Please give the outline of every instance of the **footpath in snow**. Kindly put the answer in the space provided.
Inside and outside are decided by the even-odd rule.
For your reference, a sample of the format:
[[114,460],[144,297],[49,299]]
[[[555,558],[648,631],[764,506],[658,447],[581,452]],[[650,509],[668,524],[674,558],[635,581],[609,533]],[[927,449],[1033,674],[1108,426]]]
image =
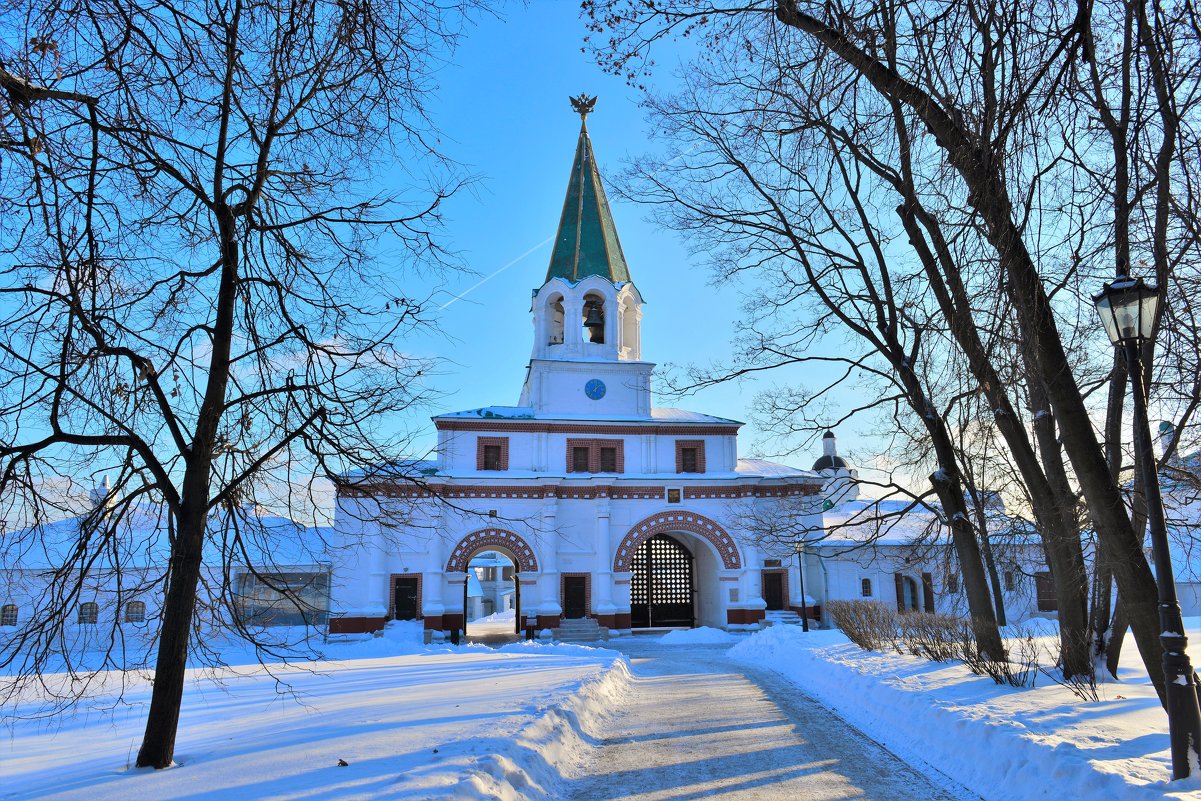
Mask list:
[[[794,685],[911,764],[939,770],[988,801],[1027,801],[1099,798],[1127,801],[1201,800],[1201,776],[1171,783],[1167,720],[1129,636],[1122,657],[1118,680],[1098,685],[1100,701],[1084,701],[1042,675],[1034,689],[1000,687],[986,677],[973,676],[960,662],[939,664],[893,652],[864,652],[837,631],[800,632],[796,627],[775,627],[740,642],[728,652],[733,659],[778,671]],[[1186,620],[1194,665],[1201,656],[1201,619]]]
[[713,799],[717,801],[832,801],[842,799],[889,801],[945,801],[975,799],[937,776],[926,777],[831,716],[826,708],[792,688],[778,675],[740,665],[726,655],[734,635],[708,630],[670,633],[658,642],[637,636],[615,644],[630,657],[632,676],[619,708],[592,737],[594,747],[577,767],[565,766],[573,779],[565,785],[565,797],[578,801],[662,801],[686,799]]

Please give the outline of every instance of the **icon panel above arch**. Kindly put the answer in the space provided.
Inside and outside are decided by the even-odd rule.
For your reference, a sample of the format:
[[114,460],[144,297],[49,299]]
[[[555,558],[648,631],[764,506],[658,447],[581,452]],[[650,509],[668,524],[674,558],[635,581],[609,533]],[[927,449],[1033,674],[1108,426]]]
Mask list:
[[686,532],[699,536],[711,544],[722,561],[723,568],[733,570],[742,568],[742,560],[736,543],[731,535],[717,522],[698,513],[685,511],[664,511],[646,518],[632,526],[617,547],[613,567],[614,572],[629,572],[634,554],[640,545],[649,538],[661,533]]
[[446,566],[446,572],[465,572],[471,559],[480,552],[490,550],[497,550],[505,552],[513,559],[518,573],[538,573],[538,562],[533,548],[518,534],[504,529],[494,528],[486,528],[471,533],[462,538],[452,550]]

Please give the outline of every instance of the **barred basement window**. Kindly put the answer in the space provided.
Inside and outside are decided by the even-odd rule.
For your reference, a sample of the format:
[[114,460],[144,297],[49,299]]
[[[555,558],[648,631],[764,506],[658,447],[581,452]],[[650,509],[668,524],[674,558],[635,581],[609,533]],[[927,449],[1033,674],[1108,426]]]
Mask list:
[[599,462],[600,472],[607,473],[613,473],[617,472],[617,451],[615,447],[601,447],[599,450]]
[[0,608],[0,626],[16,626],[18,621],[18,607],[14,604],[7,604]]
[[98,620],[98,604],[94,602],[86,602],[79,605],[77,623],[84,625],[95,625]]
[[872,597],[873,593],[871,579],[867,578],[863,578],[861,581],[861,597]]
[[125,622],[130,623],[143,623],[145,620],[145,603],[140,601],[131,601],[126,604],[125,613]]
[[277,625],[323,625],[328,617],[329,573],[294,573],[256,574],[248,572],[239,575],[236,587],[235,610],[243,623],[262,626]]

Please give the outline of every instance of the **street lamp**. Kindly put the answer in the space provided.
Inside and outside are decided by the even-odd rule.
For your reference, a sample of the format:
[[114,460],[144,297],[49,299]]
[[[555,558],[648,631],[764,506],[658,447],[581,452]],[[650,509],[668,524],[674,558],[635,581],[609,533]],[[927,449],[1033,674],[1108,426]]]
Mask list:
[[804,577],[805,567],[804,552],[804,541],[798,540],[795,545],[796,553],[798,557],[798,570],[801,599],[801,604],[802,630],[807,633],[809,631],[808,616],[808,604],[805,592]]
[[1141,468],[1158,593],[1165,688],[1165,706],[1169,722],[1173,780],[1190,776],[1190,750],[1201,755],[1201,710],[1198,703],[1196,678],[1186,651],[1187,645],[1170,556],[1164,512],[1152,445],[1147,408],[1147,398],[1140,361],[1141,346],[1153,339],[1160,294],[1157,287],[1123,274],[1111,284],[1106,283],[1093,299],[1111,343],[1124,349],[1133,399],[1133,429],[1136,460]]

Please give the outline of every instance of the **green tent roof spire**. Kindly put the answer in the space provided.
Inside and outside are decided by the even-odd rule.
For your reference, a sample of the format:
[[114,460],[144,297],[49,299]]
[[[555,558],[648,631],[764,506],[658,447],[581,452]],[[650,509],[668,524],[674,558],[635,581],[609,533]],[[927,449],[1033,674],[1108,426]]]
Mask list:
[[593,108],[596,98],[582,95],[571,99],[573,108],[581,115],[582,123],[564,205],[554,244],[546,281],[556,276],[575,282],[591,275],[602,276],[615,283],[631,281],[629,272],[597,167],[586,125],[585,117]]

